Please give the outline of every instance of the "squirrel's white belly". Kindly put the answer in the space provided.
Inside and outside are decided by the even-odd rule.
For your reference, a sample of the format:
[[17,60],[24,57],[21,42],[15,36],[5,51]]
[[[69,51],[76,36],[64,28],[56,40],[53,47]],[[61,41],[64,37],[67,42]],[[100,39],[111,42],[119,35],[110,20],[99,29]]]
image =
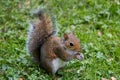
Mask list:
[[67,62],[60,60],[62,59],[57,58],[53,60],[52,63],[53,72],[56,73],[56,71],[60,68],[64,67]]

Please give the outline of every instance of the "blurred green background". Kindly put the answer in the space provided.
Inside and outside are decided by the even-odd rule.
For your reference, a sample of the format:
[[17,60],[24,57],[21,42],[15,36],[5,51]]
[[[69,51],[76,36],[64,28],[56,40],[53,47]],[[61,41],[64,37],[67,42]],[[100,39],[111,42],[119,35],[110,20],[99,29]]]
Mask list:
[[72,28],[75,27],[74,31],[77,37],[80,39],[82,48],[82,52],[86,58],[82,61],[80,61],[74,60],[70,62],[65,67],[60,73],[64,74],[63,75],[62,80],[100,80],[103,78],[111,79],[109,78],[114,77],[118,80],[120,79],[120,1],[118,0],[1,0],[0,3],[0,80],[18,80],[22,79],[29,80],[52,80],[52,76],[47,74],[46,73],[45,71],[41,69],[31,61],[31,57],[30,56],[26,51],[26,41],[28,25],[29,21],[33,19],[31,13],[31,11],[41,6],[45,6],[50,9],[51,9],[56,19],[56,26],[59,30],[58,35],[62,36],[64,32],[67,32],[72,31]]

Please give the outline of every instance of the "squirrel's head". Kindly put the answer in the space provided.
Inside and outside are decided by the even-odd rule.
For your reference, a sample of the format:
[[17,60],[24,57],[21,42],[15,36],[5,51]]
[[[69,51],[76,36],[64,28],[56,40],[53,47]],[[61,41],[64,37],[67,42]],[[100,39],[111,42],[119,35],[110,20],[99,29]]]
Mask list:
[[76,59],[82,60],[84,57],[84,56],[81,52],[80,42],[78,38],[75,36],[73,32],[69,34],[64,33],[64,41],[65,45],[64,43],[66,50],[67,48],[68,53],[69,53],[74,56],[75,55],[76,55],[75,58]]
[[64,33],[64,39],[65,47],[70,50],[74,51],[79,52],[81,51],[80,42],[78,38],[74,35],[74,32],[73,32],[69,34]]

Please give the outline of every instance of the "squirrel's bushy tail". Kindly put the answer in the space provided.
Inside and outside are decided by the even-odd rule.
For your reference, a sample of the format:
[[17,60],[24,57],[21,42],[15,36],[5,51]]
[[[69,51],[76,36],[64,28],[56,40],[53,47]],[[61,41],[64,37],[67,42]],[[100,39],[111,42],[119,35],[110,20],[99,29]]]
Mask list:
[[27,47],[28,53],[30,53],[34,60],[39,63],[40,61],[40,53],[41,55],[40,50],[42,45],[43,45],[47,38],[51,36],[54,32],[53,28],[53,24],[52,20],[50,16],[46,11],[45,9],[40,9],[34,14],[38,17],[31,23],[30,24],[30,25],[28,33],[27,43]]

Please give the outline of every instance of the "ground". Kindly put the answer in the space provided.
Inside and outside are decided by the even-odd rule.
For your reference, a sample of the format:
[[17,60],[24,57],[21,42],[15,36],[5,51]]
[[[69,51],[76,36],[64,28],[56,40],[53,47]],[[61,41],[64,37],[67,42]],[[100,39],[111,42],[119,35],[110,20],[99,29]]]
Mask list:
[[41,69],[36,65],[32,62],[30,55],[26,52],[26,38],[27,34],[28,24],[33,18],[31,12],[35,9],[39,7],[44,6],[50,9],[51,9],[51,13],[54,14],[56,23],[55,22],[55,26],[59,29],[58,34],[58,36],[62,36],[64,32],[69,32],[73,30],[73,27],[76,35],[80,40],[81,41],[82,53],[83,53],[85,57],[83,61],[74,60],[68,63],[63,70],[64,71],[58,72],[62,74],[63,74],[62,80],[100,80],[103,78],[111,79],[109,78],[114,77],[118,80],[120,79],[120,1],[118,0],[51,0],[53,1],[47,0],[42,0],[38,1],[34,0],[12,0],[14,1],[6,0],[1,0],[0,5],[0,79],[3,80],[16,80],[20,79],[31,80],[51,80],[53,76],[46,74],[46,72],[42,69]]

